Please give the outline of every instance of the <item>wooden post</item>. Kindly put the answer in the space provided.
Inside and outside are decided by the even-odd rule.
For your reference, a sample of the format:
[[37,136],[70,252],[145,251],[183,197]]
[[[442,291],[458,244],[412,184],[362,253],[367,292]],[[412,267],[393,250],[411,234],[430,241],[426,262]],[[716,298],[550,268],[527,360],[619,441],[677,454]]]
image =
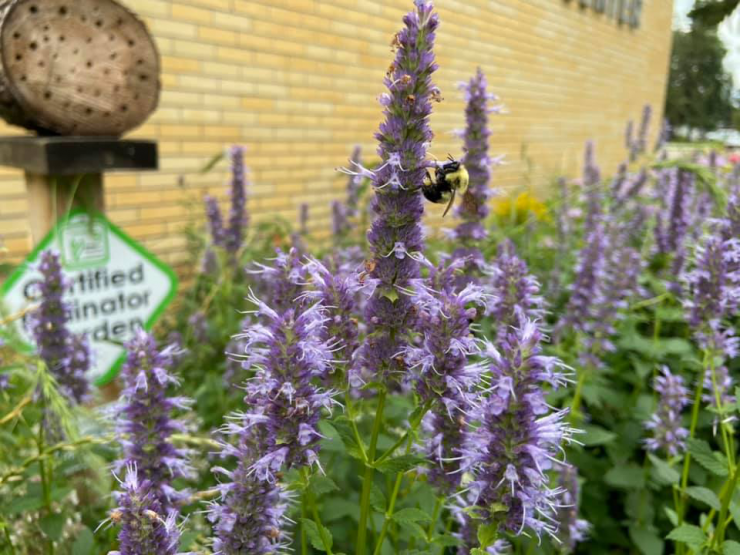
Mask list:
[[29,222],[31,230],[31,238],[34,245],[38,244],[52,229],[57,221],[66,214],[74,207],[91,208],[99,212],[105,212],[105,203],[102,174],[82,174],[78,176],[53,176],[34,173],[26,171],[25,176],[29,209]]

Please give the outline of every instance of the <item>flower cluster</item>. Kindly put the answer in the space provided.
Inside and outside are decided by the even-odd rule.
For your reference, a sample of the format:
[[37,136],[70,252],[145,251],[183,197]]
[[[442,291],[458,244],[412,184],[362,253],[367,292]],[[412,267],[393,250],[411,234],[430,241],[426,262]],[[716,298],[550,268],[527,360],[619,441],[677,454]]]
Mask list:
[[31,328],[38,350],[38,354],[57,381],[61,390],[70,401],[77,403],[85,402],[89,394],[89,384],[85,376],[90,364],[89,342],[85,338],[76,337],[68,330],[69,308],[63,297],[68,287],[68,283],[64,277],[58,253],[47,250],[41,253],[38,269],[42,277],[38,284],[39,306],[32,315],[30,320]]
[[542,355],[541,348],[542,334],[534,322],[525,320],[521,325],[500,336],[497,347],[488,342],[485,349],[491,377],[490,393],[473,412],[479,425],[468,433],[462,451],[467,468],[472,474],[467,503],[475,508],[475,517],[496,526],[498,531],[520,535],[526,527],[539,536],[544,533],[554,535],[557,531],[557,525],[553,518],[557,510],[559,489],[550,487],[547,473],[562,450],[562,444],[570,442],[572,431],[565,422],[566,410],[552,410],[545,400],[543,386],[560,387],[567,383],[566,367],[557,359]]
[[171,486],[174,479],[189,476],[191,472],[185,451],[174,446],[171,441],[171,435],[184,430],[182,424],[172,417],[175,409],[185,409],[189,407],[189,399],[168,396],[169,387],[179,383],[169,372],[173,365],[176,352],[173,346],[159,350],[153,337],[140,329],[126,345],[128,356],[122,371],[125,387],[122,393],[123,403],[120,409],[118,431],[123,449],[123,458],[114,465],[118,471],[127,467],[135,467],[141,484],[149,484],[152,489],[151,494],[164,509],[176,508],[182,495]]
[[420,191],[427,171],[426,151],[433,134],[429,125],[432,98],[440,98],[439,90],[432,85],[431,76],[437,68],[432,51],[438,20],[431,3],[418,0],[415,9],[404,17],[405,28],[395,36],[396,57],[384,80],[388,90],[379,100],[384,107],[385,121],[381,123],[377,135],[382,164],[373,171],[360,168],[359,173],[370,178],[375,192],[372,208],[375,216],[368,238],[372,260],[370,275],[376,286],[366,308],[368,336],[362,350],[362,366],[379,380],[398,379],[407,370],[396,355],[407,342],[409,330],[413,328],[414,313],[411,298],[398,293],[420,275],[418,257],[423,249],[423,235],[420,221],[424,209]]
[[326,310],[318,303],[306,308],[305,303],[296,302],[279,313],[255,297],[251,296],[259,322],[250,324],[240,336],[245,352],[242,365],[256,373],[245,385],[247,412],[234,414],[223,430],[236,438],[237,445],[223,444],[223,455],[237,457],[237,468],[233,471],[215,468],[230,479],[220,486],[221,499],[211,507],[210,518],[215,524],[217,553],[228,555],[244,553],[276,553],[288,546],[282,520],[285,509],[286,493],[277,482],[282,470],[318,465],[318,442],[321,437],[317,425],[322,409],[332,410],[334,391],[323,391],[316,383],[326,381],[332,369],[335,339],[326,339],[325,326],[327,322]]
[[498,98],[487,90],[488,84],[482,71],[479,67],[476,74],[468,83],[462,83],[461,88],[464,92],[466,104],[466,127],[463,135],[465,156],[462,161],[467,169],[470,177],[469,186],[456,213],[463,221],[452,235],[467,248],[461,249],[456,256],[474,256],[474,262],[482,262],[482,256],[479,250],[471,248],[488,235],[483,223],[489,213],[488,201],[494,193],[490,187],[492,161],[489,155],[489,140],[491,133],[489,126],[489,114],[500,110],[499,106],[492,106],[491,102],[496,102]]
[[696,249],[694,267],[684,274],[685,297],[683,302],[687,314],[687,321],[694,330],[695,335],[702,348],[712,351],[715,355],[722,354],[728,358],[736,355],[738,347],[738,340],[730,327],[725,326],[724,320],[737,313],[740,301],[740,274],[737,270],[740,259],[740,239],[734,238],[724,239],[720,229],[714,229]]
[[259,290],[268,300],[267,304],[275,310],[281,312],[296,306],[301,297],[308,279],[306,267],[301,259],[303,255],[295,248],[291,248],[287,253],[281,250],[276,250],[276,257],[270,260],[270,264],[255,263],[253,268],[246,271],[251,274],[260,276],[259,283]]
[[110,520],[121,527],[119,534],[119,550],[107,553],[110,555],[178,555],[178,548],[180,540],[180,531],[177,525],[177,511],[173,510],[166,512],[155,494],[156,489],[150,481],[142,478],[135,465],[128,465],[124,479],[121,483],[122,491],[114,494],[119,506],[110,513]]
[[233,255],[239,251],[243,244],[248,222],[248,216],[246,210],[246,199],[244,155],[244,147],[234,146],[228,152],[231,163],[230,211],[228,225],[224,224],[220,208],[216,199],[210,195],[205,198],[207,220],[211,238],[211,244],[223,248]]
[[688,430],[683,427],[681,421],[682,412],[689,402],[689,395],[682,377],[671,373],[669,369],[664,366],[661,371],[661,375],[657,376],[654,381],[654,388],[659,397],[657,410],[644,425],[652,433],[652,437],[645,440],[646,448],[651,451],[664,451],[670,456],[675,456],[683,452],[685,448],[685,441],[688,436]]
[[528,272],[527,264],[517,256],[515,246],[510,240],[505,240],[499,247],[498,255],[493,264],[486,266],[485,271],[490,277],[490,281],[486,283],[492,297],[487,308],[487,314],[493,317],[502,331],[512,326],[518,326],[526,320],[540,320],[544,314],[544,299],[539,295],[540,287],[536,278]]
[[406,346],[403,352],[404,359],[414,374],[420,399],[433,408],[424,421],[424,427],[431,438],[425,450],[431,465],[429,474],[430,482],[447,494],[453,492],[461,479],[459,468],[459,450],[462,445],[465,414],[476,401],[481,384],[482,365],[468,362],[468,357],[479,352],[479,347],[470,330],[471,323],[477,316],[477,307],[485,308],[485,297],[480,287],[471,283],[457,293],[454,286],[454,274],[463,270],[465,261],[457,258],[448,266],[432,268],[428,285],[420,282],[411,295],[418,312],[418,330],[421,335],[419,343]]
[[214,524],[215,536],[213,546],[214,553],[220,555],[272,555],[289,551],[290,537],[286,531],[287,523],[285,513],[288,506],[289,497],[285,489],[275,481],[261,480],[252,468],[258,459],[260,436],[261,432],[249,426],[259,423],[259,419],[250,421],[240,419],[238,426],[229,426],[231,433],[238,435],[238,443],[235,447],[227,443],[223,443],[223,455],[235,456],[237,463],[236,468],[230,471],[221,467],[214,467],[214,472],[226,477],[226,481],[218,485],[220,500],[210,505],[208,517]]

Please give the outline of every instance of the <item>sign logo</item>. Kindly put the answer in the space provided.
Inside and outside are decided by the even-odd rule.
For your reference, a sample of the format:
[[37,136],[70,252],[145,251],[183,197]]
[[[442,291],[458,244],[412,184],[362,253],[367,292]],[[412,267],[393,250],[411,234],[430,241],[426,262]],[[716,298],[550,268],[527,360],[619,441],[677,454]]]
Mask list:
[[[12,315],[38,303],[38,286],[41,276],[36,267],[41,251],[54,248],[60,252],[62,265],[70,284],[65,298],[70,307],[69,328],[76,333],[85,333],[89,336],[93,352],[93,364],[90,377],[97,385],[104,385],[116,376],[125,358],[125,351],[122,344],[129,339],[137,328],[150,329],[175,296],[178,280],[171,269],[100,214],[89,214],[76,209],[61,220],[0,288],[5,309]],[[17,332],[29,345],[34,342],[24,320],[17,323]]]

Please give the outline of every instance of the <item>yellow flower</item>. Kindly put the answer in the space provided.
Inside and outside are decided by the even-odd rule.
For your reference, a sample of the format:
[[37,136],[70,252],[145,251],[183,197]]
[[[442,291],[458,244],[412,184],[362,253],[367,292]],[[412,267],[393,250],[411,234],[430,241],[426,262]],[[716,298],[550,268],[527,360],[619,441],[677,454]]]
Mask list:
[[513,219],[515,223],[519,224],[532,219],[541,220],[546,220],[548,217],[548,211],[546,206],[542,202],[529,192],[522,192],[514,198],[511,197],[499,198],[494,202],[494,213],[502,219]]

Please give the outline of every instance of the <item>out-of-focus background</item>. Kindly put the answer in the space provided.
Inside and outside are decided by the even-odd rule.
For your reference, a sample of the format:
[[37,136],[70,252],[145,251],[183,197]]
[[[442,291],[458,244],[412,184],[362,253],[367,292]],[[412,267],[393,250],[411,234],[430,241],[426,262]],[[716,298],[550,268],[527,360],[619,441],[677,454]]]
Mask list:
[[[382,117],[377,98],[391,57],[389,41],[408,3],[401,0],[123,0],[145,20],[156,39],[162,58],[162,97],[155,116],[129,136],[159,140],[161,156],[160,172],[106,176],[106,200],[109,217],[165,260],[177,266],[184,260],[182,227],[195,216],[186,206],[209,192],[224,200],[227,189],[226,163],[202,173],[201,169],[229,144],[245,144],[251,180],[249,210],[255,220],[276,215],[295,223],[301,204],[309,204],[311,235],[318,240],[330,234],[330,202],[343,194],[345,179],[334,168],[345,165],[354,144],[362,146],[365,158],[374,156],[374,132]],[[595,139],[604,167],[615,167],[623,155],[623,135],[627,121],[639,121],[644,104],[653,107],[652,142],[660,129],[668,89],[674,97],[667,110],[676,131],[698,140],[712,138],[740,145],[731,108],[719,102],[703,82],[725,67],[727,74],[716,92],[727,97],[732,81],[740,83],[740,12],[698,31],[688,17],[693,0],[617,0],[590,2],[575,0],[443,0],[437,3],[442,20],[437,50],[440,69],[435,78],[445,100],[436,106],[432,122],[436,137],[431,151],[440,158],[462,154],[455,131],[464,126],[464,103],[456,85],[482,67],[506,111],[493,122],[492,152],[506,160],[496,171],[495,185],[503,190],[547,187],[555,175],[575,175],[584,140]],[[21,173],[4,167],[0,171],[0,231],[12,262],[22,259],[31,247],[27,218],[28,201]],[[671,46],[675,64],[694,56],[702,64],[694,78],[676,72],[676,86],[668,87]],[[0,134],[17,134],[23,131],[3,125]]]

